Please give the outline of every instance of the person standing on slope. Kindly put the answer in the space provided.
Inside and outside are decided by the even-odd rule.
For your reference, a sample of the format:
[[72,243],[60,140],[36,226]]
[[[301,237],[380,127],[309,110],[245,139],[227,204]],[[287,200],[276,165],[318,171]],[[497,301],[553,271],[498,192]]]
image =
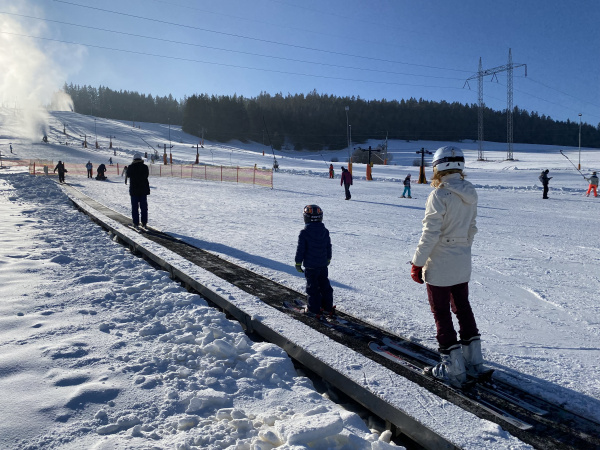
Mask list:
[[334,178],[334,169],[333,164],[330,164],[329,169],[329,178],[332,179]]
[[351,199],[350,189],[350,185],[354,184],[353,183],[352,175],[343,165],[341,168],[342,172],[340,185],[343,185],[345,190],[345,197],[346,201]]
[[59,160],[57,165],[56,165],[54,169],[54,174],[58,169],[59,182],[64,184],[65,180],[65,173],[69,171],[65,168],[65,167],[63,162]]
[[548,199],[549,181],[552,177],[548,177],[549,170],[547,169],[543,171],[542,171],[539,177],[539,179],[542,183],[543,187],[543,199]]
[[594,197],[598,197],[597,191],[598,183],[599,180],[597,176],[595,170],[590,177],[585,179],[589,182],[589,186],[586,195],[587,196],[589,197],[591,191],[593,190],[594,194]]
[[86,162],[87,176],[89,178],[93,178],[93,166],[90,160],[89,159],[87,164]]
[[131,199],[132,215],[133,226],[137,228],[140,223],[140,211],[141,213],[141,221],[142,227],[147,227],[148,211],[147,196],[150,195],[150,190],[148,178],[149,176],[149,169],[144,163],[140,153],[135,153],[132,163],[128,166],[125,179],[125,184],[127,184],[127,180],[130,179],[129,187],[129,191]]
[[[438,148],[433,158],[434,175],[431,184],[434,188],[427,200],[422,234],[412,261],[411,278],[418,283],[426,283],[429,304],[435,319],[441,362],[430,369],[430,374],[460,388],[465,383],[467,372],[475,377],[484,373],[479,331],[470,305],[468,285],[471,274],[471,247],[477,230],[476,222],[478,195],[473,185],[464,179],[463,169],[465,165],[463,152],[459,148],[452,146]],[[460,343],[454,328],[451,311],[455,314],[459,325]]]
[[404,188],[403,194],[402,194],[401,198],[412,198],[411,195],[411,174],[408,174],[404,180],[403,182]]
[[[303,214],[305,226],[300,232],[295,257],[295,267],[298,272],[305,273],[308,304],[306,313],[318,317],[323,313],[330,315],[334,315],[333,296],[333,291],[328,278],[328,266],[332,257],[332,247],[329,232],[322,222],[323,218],[323,210],[317,205],[306,205]],[[304,263],[304,270],[301,268]]]

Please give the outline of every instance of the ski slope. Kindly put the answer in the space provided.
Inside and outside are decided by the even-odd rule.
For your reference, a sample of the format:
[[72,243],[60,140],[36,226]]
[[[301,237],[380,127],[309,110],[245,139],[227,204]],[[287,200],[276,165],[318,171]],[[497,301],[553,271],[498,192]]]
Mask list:
[[[497,375],[600,422],[600,320],[597,223],[600,200],[583,196],[588,185],[570,162],[578,163],[579,148],[565,148],[566,160],[556,147],[514,144],[514,161],[504,161],[506,143],[485,143],[486,161],[477,161],[477,142],[452,143],[464,149],[468,177],[479,193],[478,230],[473,248],[472,305],[483,342],[484,358]],[[424,287],[411,281],[409,262],[419,239],[429,185],[413,184],[413,199],[401,199],[402,181],[408,172],[418,179],[418,168],[413,165],[420,147],[432,150],[447,143],[390,141],[391,164],[373,167],[373,181],[365,181],[365,165],[353,165],[352,201],[345,201],[339,178],[341,164],[346,165],[347,152],[274,152],[281,168],[274,175],[274,188],[170,178],[150,178],[149,224],[299,291],[304,290],[304,279],[295,271],[293,260],[304,204],[316,203],[324,209],[324,222],[332,236],[333,252],[330,274],[337,308],[435,349],[435,329]],[[13,169],[1,171],[2,203],[9,227],[1,233],[14,244],[2,249],[4,294],[12,299],[1,308],[10,332],[0,334],[2,342],[38,342],[24,353],[26,381],[11,380],[10,373],[19,373],[16,354],[3,356],[0,384],[22,392],[39,385],[41,380],[72,379],[72,375],[55,372],[35,361],[42,352],[63,360],[63,354],[91,345],[80,335],[67,344],[70,329],[76,336],[89,320],[104,314],[81,294],[87,289],[115,316],[101,320],[108,328],[124,319],[141,322],[150,320],[150,303],[159,308],[169,292],[185,301],[187,294],[174,289],[140,261],[131,261],[120,246],[114,245],[70,208],[57,187],[46,179],[32,180]],[[50,112],[47,130],[48,144],[23,138],[19,113],[1,109],[0,149],[5,159],[11,142],[17,158],[60,159],[70,164],[113,162],[127,165],[135,152],[159,151],[171,141],[174,164],[194,162],[198,139],[168,125],[111,121],[65,112]],[[527,448],[491,423],[477,420],[473,425],[481,439],[465,442],[459,425],[453,423],[445,402],[428,397],[422,412],[455,437],[457,444],[466,448]],[[200,163],[271,168],[273,156],[269,147],[254,143],[206,143],[199,151]],[[67,181],[91,197],[127,215],[129,209],[128,189],[118,177],[101,182],[67,174]],[[351,423],[352,433],[370,446],[381,445],[365,426],[339,415],[329,403],[316,401],[322,421],[313,435],[324,449],[336,442],[344,449],[350,440],[333,433],[326,423]],[[127,428],[148,437],[155,429],[170,444],[166,448],[193,436],[203,439],[215,430],[197,424],[171,428],[138,414],[139,423]],[[21,437],[30,444],[53,432],[64,437],[66,449],[76,425],[94,428],[74,413],[62,422],[46,423],[42,434]],[[600,151],[581,148],[582,172],[587,175],[600,167]],[[240,330],[215,317],[216,328],[234,343],[243,341]],[[105,408],[107,424],[136,414],[132,409]],[[69,304],[75,305],[71,316],[47,330],[45,323]],[[550,171],[550,200],[543,200],[538,174],[547,167]],[[26,260],[43,276],[43,290],[28,282]],[[299,405],[297,413],[309,418],[311,400],[301,400],[305,392],[287,399]],[[33,396],[21,409],[3,410],[18,418],[37,410]],[[44,347],[37,334],[44,331],[51,341],[63,335],[62,347]],[[89,381],[111,376],[89,367],[79,376]],[[261,367],[272,357],[284,357],[270,349],[264,354],[255,349]],[[295,387],[289,366],[272,372]],[[172,393],[174,399],[191,394],[188,380]],[[329,180],[327,170],[331,158],[335,158],[336,179]],[[100,149],[80,147],[85,134],[89,143],[99,140]],[[275,395],[267,384],[259,388],[263,396]],[[177,338],[169,335],[165,345],[177,347]],[[36,245],[26,245],[16,236],[20,233]],[[22,323],[15,317],[20,310],[28,320]],[[121,443],[123,433],[113,433],[111,438]],[[274,420],[285,421],[286,413],[280,411]],[[120,306],[120,293],[131,289]],[[123,336],[124,346],[137,345]],[[140,302],[141,311],[127,311]],[[141,428],[152,421],[153,431]],[[107,147],[112,135],[114,152]],[[167,308],[164,317],[174,323]],[[47,406],[56,409],[58,398]],[[144,340],[143,347],[157,344]],[[161,406],[164,415],[170,406]],[[157,293],[149,284],[157,283]]]

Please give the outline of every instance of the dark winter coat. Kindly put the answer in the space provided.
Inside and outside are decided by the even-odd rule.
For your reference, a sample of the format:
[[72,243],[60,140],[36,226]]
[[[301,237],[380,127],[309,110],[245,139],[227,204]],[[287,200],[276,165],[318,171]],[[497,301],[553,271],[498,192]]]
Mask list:
[[312,222],[305,225],[305,228],[299,233],[298,242],[295,259],[295,264],[303,264],[305,268],[319,268],[326,267],[332,256],[332,247],[329,232],[322,222]]
[[149,176],[149,170],[142,160],[137,160],[128,166],[126,174],[126,178],[130,179],[129,186],[129,192],[131,196],[141,196],[150,195],[150,190],[148,178]]
[[543,186],[548,186],[549,180],[553,177],[548,177],[548,173],[545,171],[543,171],[539,177],[539,180],[542,182]]
[[342,169],[341,181],[340,185],[344,185],[343,184],[347,185],[351,185],[353,184],[352,175],[346,168]]
[[408,176],[404,179],[403,185],[404,183],[404,186],[409,187],[410,187],[411,183],[411,178],[412,177]]
[[64,163],[60,162],[55,166],[54,171],[55,174],[58,169],[58,171],[59,175],[63,176],[65,172],[69,172],[65,169]]

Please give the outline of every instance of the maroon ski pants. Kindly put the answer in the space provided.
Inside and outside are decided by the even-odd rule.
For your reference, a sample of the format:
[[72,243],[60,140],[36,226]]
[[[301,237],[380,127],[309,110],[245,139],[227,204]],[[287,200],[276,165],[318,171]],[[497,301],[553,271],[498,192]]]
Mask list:
[[436,337],[439,344],[440,349],[446,349],[458,343],[457,334],[454,328],[452,318],[451,311],[456,315],[459,325],[460,339],[467,340],[479,334],[471,307],[468,298],[468,282],[457,285],[441,287],[427,284],[427,290],[430,306],[435,320],[437,331]]

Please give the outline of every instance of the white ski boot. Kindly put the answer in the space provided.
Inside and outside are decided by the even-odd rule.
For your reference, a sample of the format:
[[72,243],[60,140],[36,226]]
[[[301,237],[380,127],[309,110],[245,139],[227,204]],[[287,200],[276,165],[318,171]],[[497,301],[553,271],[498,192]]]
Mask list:
[[483,358],[481,348],[481,343],[480,336],[478,335],[466,340],[461,340],[462,348],[462,352],[464,357],[467,374],[472,377],[479,378],[491,376],[493,370],[484,368],[483,363]]
[[435,377],[451,384],[452,386],[460,388],[464,386],[467,380],[465,365],[465,362],[460,344],[456,344],[445,350],[440,350],[441,362],[431,368],[430,373]]

